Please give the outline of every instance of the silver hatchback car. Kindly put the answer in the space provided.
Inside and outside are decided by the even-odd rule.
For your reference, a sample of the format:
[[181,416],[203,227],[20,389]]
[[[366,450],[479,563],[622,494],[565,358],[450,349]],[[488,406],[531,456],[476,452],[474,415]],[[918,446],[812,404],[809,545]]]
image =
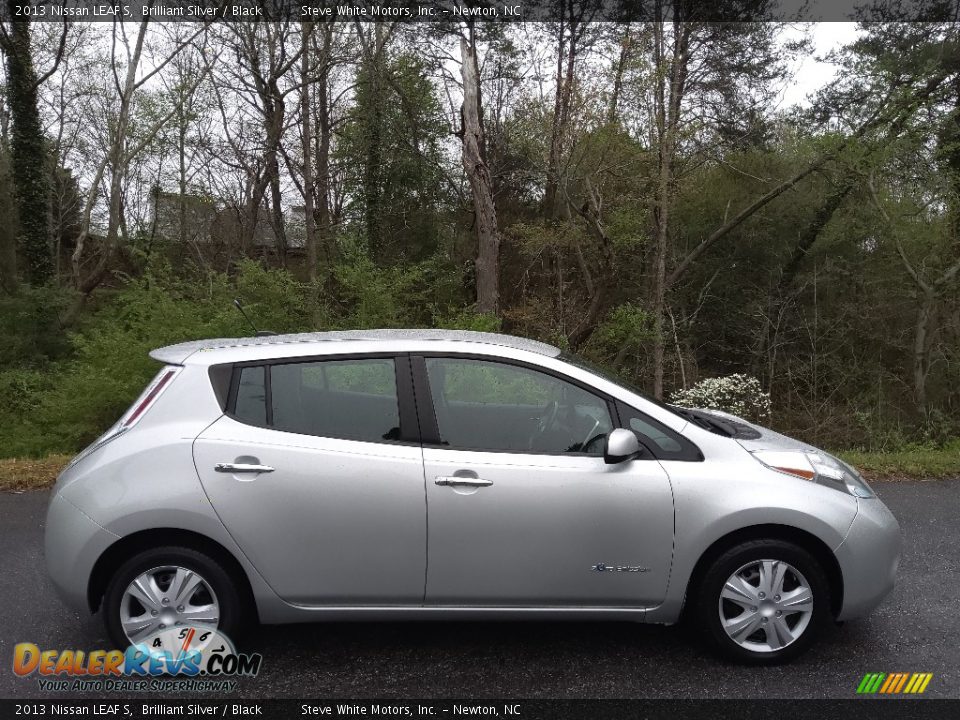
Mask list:
[[102,613],[111,640],[123,648],[184,627],[215,629],[231,637],[247,624],[380,619],[595,619],[672,623],[687,615],[716,649],[741,661],[769,663],[796,657],[830,621],[863,616],[893,589],[902,541],[897,521],[853,468],[817,449],[727,414],[668,407],[549,345],[504,335],[457,331],[383,330],[210,340],[164,347],[150,354],[164,366],[119,422],[75,459],[57,480],[46,522],[46,558],[50,575],[66,602],[85,611]]

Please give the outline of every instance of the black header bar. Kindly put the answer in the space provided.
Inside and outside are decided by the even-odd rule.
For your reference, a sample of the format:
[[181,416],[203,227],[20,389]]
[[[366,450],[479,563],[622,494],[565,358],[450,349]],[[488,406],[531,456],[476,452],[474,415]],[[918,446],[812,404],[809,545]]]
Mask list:
[[766,720],[783,715],[784,703],[789,705],[788,718],[802,720],[824,720],[830,718],[888,720],[950,718],[960,714],[960,700],[882,699],[870,698],[844,700],[558,700],[473,699],[453,700],[410,699],[396,700],[343,700],[309,699],[266,700],[112,698],[95,699],[0,700],[0,718],[21,718],[96,717],[103,719],[116,718],[257,718],[282,720],[334,718],[408,718],[418,720],[434,720],[452,718],[497,718],[501,720],[589,719],[594,720],[728,718],[740,720]]
[[683,20],[711,22],[783,21],[798,22],[903,20],[908,21],[950,21],[957,17],[957,0],[930,3],[926,0],[878,0],[868,3],[857,0],[668,0],[574,0],[571,6],[567,0],[384,0],[380,2],[361,0],[22,0],[14,3],[0,2],[0,20],[27,20],[39,22],[112,22],[120,20],[134,22],[147,18],[158,21],[199,22],[261,21],[370,22],[417,22],[440,23],[491,22],[550,22],[571,8],[578,19],[590,22],[643,22],[657,19],[658,4],[664,19],[671,19],[676,11]]

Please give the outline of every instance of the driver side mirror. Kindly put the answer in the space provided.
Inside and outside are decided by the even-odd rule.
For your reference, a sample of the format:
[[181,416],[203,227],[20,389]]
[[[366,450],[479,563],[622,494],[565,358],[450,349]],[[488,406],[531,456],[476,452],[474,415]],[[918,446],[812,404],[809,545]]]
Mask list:
[[619,428],[611,431],[606,438],[604,452],[604,460],[606,464],[613,464],[620,463],[635,457],[640,453],[640,445],[636,435],[631,431],[623,428]]

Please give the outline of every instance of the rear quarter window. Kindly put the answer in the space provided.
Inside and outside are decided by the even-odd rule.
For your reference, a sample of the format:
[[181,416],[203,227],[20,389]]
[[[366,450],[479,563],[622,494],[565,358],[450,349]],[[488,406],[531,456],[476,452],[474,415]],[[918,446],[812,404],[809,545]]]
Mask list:
[[261,425],[267,425],[265,375],[265,368],[261,366],[245,367],[239,369],[239,376],[234,414],[240,420],[248,424]]

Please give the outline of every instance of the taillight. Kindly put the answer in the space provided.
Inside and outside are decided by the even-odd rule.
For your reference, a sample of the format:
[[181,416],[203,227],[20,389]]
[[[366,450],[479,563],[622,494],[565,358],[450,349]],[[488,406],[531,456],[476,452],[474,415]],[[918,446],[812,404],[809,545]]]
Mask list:
[[152,405],[157,399],[163,390],[178,373],[180,369],[170,367],[161,372],[118,424],[118,431],[126,430],[135,424]]
[[119,437],[137,422],[156,401],[158,397],[182,368],[178,367],[167,367],[159,373],[126,413],[121,417],[122,418],[90,445],[72,459],[67,468],[71,467],[92,453]]

